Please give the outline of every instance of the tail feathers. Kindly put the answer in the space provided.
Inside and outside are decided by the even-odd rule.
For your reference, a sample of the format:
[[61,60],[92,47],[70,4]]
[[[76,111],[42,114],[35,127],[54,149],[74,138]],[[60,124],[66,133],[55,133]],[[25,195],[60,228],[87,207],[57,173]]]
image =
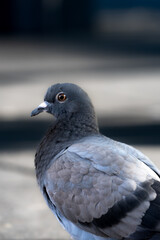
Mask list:
[[[160,182],[157,181],[156,180],[152,186],[152,187],[155,191],[157,195],[155,199],[154,200],[150,202],[150,206],[143,218],[142,221],[141,225],[142,227],[154,230],[159,230],[160,232]],[[159,224],[159,228],[158,226]]]
[[154,200],[150,202],[150,206],[149,208],[142,219],[141,225],[137,228],[136,232],[131,235],[129,239],[136,240],[156,240],[160,240],[160,182],[158,181],[154,181],[153,185],[151,186],[155,191],[157,195],[155,199]]

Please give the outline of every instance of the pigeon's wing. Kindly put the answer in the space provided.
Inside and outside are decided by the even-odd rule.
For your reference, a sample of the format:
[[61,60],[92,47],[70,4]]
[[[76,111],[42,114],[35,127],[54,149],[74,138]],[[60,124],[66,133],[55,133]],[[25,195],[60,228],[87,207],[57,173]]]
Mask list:
[[119,148],[121,148],[129,154],[134,156],[135,157],[139,160],[146,164],[150,168],[160,177],[160,171],[154,163],[145,155],[140,151],[137,149],[129,145],[119,142],[111,140],[113,144],[114,145],[118,145]]
[[74,144],[56,157],[53,161],[46,173],[45,180],[45,188],[51,203],[55,206],[62,215],[77,226],[96,235],[120,239],[125,238],[138,231],[141,233],[144,229],[149,228],[155,229],[160,221],[160,193],[160,187],[159,178],[156,173],[145,164],[134,156],[125,151],[121,148],[114,146],[111,142],[101,138],[86,139],[82,142]]

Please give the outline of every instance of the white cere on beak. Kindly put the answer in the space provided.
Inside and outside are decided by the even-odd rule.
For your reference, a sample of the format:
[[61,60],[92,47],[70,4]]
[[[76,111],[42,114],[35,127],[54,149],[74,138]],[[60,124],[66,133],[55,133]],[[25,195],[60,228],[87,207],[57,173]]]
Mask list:
[[42,102],[38,107],[39,108],[46,108],[48,106],[48,102],[46,101]]

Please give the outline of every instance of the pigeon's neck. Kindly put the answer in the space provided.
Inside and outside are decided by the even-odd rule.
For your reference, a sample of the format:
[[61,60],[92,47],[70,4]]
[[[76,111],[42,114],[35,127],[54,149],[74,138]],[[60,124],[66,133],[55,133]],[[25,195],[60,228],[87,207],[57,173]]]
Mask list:
[[97,124],[97,122],[95,116],[90,114],[86,115],[87,114],[78,116],[78,112],[75,116],[75,114],[69,118],[67,119],[63,119],[55,122],[54,126],[50,128],[45,136],[42,140],[37,150],[37,153],[35,159],[36,174],[38,179],[40,186],[43,178],[43,175],[50,163],[58,153],[72,144],[76,141],[79,140],[84,137],[92,135],[99,134],[99,130]]
[[95,115],[87,114],[89,115],[84,115],[77,113],[68,118],[69,119],[63,119],[59,121],[57,121],[54,128],[53,133],[54,134],[56,139],[60,141],[65,141],[73,139],[79,139],[81,138],[89,135],[98,133],[99,131],[96,118]]

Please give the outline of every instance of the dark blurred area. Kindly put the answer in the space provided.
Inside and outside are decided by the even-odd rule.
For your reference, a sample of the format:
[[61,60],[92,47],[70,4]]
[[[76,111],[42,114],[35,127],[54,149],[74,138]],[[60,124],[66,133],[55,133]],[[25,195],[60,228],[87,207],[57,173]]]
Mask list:
[[1,0],[0,17],[0,28],[1,34],[26,34],[30,35],[37,34],[43,35],[54,34],[54,36],[57,34],[65,34],[69,33],[73,35],[78,33],[84,35],[88,34],[89,35],[94,33],[95,35],[99,33],[108,35],[110,33],[126,33],[139,34],[143,35],[144,33],[149,35],[152,34],[154,38],[155,35],[160,33],[159,25],[160,21],[160,2],[157,0],[130,0],[132,1],[124,0],[119,1],[117,0],[110,1],[104,0],[82,0],[80,1],[68,0]]
[[[4,151],[8,150],[28,149],[32,148],[36,149],[37,144],[44,135],[47,129],[51,126],[51,122],[47,121],[29,121],[31,122],[17,120],[12,122],[0,122],[1,127],[0,128],[1,133],[0,137],[1,147]],[[120,126],[121,125],[112,126],[108,125],[102,126],[100,124],[100,132],[107,136],[112,138],[115,140],[125,142],[132,145],[151,145],[158,146],[160,143],[160,124],[144,124],[142,125]]]
[[130,0],[132,1],[124,0],[120,1],[116,0],[111,1],[107,0],[82,0],[80,1],[68,0],[1,0],[0,17],[0,32],[1,36],[5,35],[12,36],[37,36],[40,38],[53,36],[55,38],[60,36],[64,38],[69,37],[72,39],[84,39],[90,41],[90,45],[94,43],[97,38],[104,42],[102,46],[105,49],[110,42],[110,47],[112,47],[116,41],[116,48],[120,48],[124,49],[130,46],[131,42],[135,51],[140,49],[141,47],[145,48],[147,43],[153,44],[157,46],[152,46],[152,51],[159,52],[159,46],[160,30],[159,26],[160,22],[160,2],[157,0]]

